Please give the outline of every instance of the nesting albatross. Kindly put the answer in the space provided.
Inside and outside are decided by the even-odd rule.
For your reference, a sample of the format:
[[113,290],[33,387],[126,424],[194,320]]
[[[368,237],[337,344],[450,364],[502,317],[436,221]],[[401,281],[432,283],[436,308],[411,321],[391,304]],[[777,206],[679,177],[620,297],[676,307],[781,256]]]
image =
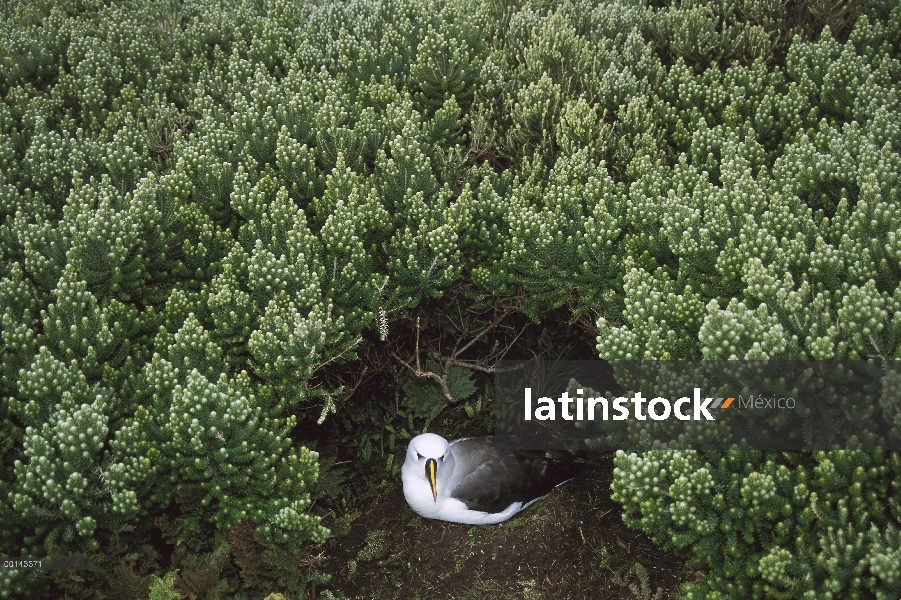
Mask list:
[[496,447],[492,437],[465,438],[449,442],[439,435],[428,433],[413,437],[408,447],[406,458],[401,470],[404,495],[411,508],[422,517],[472,525],[496,524],[505,521],[531,505],[554,488],[578,475],[589,462],[562,455],[555,457],[553,453],[528,452],[508,450]]

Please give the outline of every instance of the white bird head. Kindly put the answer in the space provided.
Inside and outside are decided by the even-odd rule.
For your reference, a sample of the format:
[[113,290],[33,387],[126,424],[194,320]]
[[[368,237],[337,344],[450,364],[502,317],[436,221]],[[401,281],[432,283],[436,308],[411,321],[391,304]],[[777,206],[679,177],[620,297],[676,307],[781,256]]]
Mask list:
[[437,475],[438,469],[445,461],[448,456],[449,443],[446,439],[436,434],[426,433],[413,438],[408,447],[405,466],[408,464],[422,467],[425,478],[429,481],[434,501],[437,502]]

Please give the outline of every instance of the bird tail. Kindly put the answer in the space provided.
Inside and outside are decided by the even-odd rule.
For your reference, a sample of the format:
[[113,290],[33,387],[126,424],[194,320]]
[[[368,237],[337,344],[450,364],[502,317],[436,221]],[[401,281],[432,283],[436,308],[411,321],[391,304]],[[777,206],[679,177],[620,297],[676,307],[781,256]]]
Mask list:
[[[565,453],[553,452],[547,452],[547,458],[553,461],[555,465],[555,470],[558,474],[559,482],[553,487],[556,487],[583,475],[588,471],[597,466],[597,463],[587,459],[570,455]],[[559,456],[548,456],[552,454]]]
[[556,462],[566,462],[584,465],[597,465],[597,462],[589,459],[561,451],[545,451],[545,457]]

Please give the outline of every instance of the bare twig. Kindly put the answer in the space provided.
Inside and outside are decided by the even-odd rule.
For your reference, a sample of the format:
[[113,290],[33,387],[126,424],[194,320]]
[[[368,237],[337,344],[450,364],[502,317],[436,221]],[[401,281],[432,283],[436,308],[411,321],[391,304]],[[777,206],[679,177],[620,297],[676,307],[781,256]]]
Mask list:
[[[515,371],[521,367],[498,367],[497,364],[523,334],[528,323],[518,331],[504,324],[505,319],[519,310],[525,295],[521,294],[486,308],[480,311],[464,310],[461,303],[457,303],[457,314],[445,316],[452,328],[456,330],[455,341],[450,352],[442,352],[440,346],[444,335],[440,333],[437,339],[433,341],[438,347],[429,344],[425,349],[428,357],[436,361],[441,367],[440,372],[422,367],[421,360],[421,345],[422,329],[428,326],[422,316],[418,316],[416,320],[414,359],[409,361],[403,359],[396,353],[392,352],[391,356],[400,364],[418,378],[430,379],[438,384],[446,401],[456,406],[461,400],[454,397],[449,385],[451,369],[456,367],[487,374]],[[508,330],[513,339],[501,350],[497,351],[497,341],[487,357],[473,360],[463,359],[463,354],[471,350],[476,343],[484,340],[489,333],[499,329]],[[457,294],[467,293],[468,286],[460,286],[456,290]]]
[[417,372],[421,372],[419,352],[420,326],[421,321],[419,316],[417,316],[416,327],[416,340],[415,351]]
[[355,392],[364,379],[369,366],[366,366],[365,365],[356,382],[351,389],[343,394],[340,400],[341,403],[347,401]]
[[[363,339],[358,337],[352,341],[343,349],[339,352],[334,354],[327,359],[321,362],[315,364],[311,370],[311,372],[315,372],[321,369],[327,365],[343,357],[348,352],[352,350],[358,346]],[[315,345],[312,350],[315,351]]]
[[877,355],[878,355],[884,364],[887,360],[885,356],[884,356],[872,335],[873,334],[868,335],[870,342],[876,351]]
[[450,357],[442,357],[433,351],[429,351],[430,356],[435,359],[450,366],[455,366],[489,374],[504,373],[519,370],[523,367],[519,365],[512,367],[508,367],[500,368],[495,366],[489,367],[479,364],[474,361],[466,361]]
[[447,401],[453,404],[456,404],[460,401],[454,398],[447,384],[446,377],[437,374],[430,371],[422,371],[418,369],[415,369],[402,359],[395,353],[391,354],[402,364],[412,371],[418,378],[427,378],[432,380],[439,384],[442,394]]

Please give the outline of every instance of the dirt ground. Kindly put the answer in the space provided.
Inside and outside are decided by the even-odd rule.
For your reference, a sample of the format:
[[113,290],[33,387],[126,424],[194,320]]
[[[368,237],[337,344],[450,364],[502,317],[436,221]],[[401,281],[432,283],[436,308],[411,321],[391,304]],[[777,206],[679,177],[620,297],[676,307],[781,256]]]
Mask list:
[[614,462],[610,454],[592,458],[599,463],[588,475],[557,488],[531,508],[500,525],[469,526],[422,519],[407,506],[398,482],[385,481],[363,504],[350,525],[348,534],[329,539],[323,571],[334,574],[331,582],[319,589],[342,593],[349,599],[551,599],[623,599],[660,600],[678,597],[680,585],[697,577],[697,571],[686,566],[687,556],[664,552],[643,534],[627,527],[622,521],[619,505],[609,498]]

